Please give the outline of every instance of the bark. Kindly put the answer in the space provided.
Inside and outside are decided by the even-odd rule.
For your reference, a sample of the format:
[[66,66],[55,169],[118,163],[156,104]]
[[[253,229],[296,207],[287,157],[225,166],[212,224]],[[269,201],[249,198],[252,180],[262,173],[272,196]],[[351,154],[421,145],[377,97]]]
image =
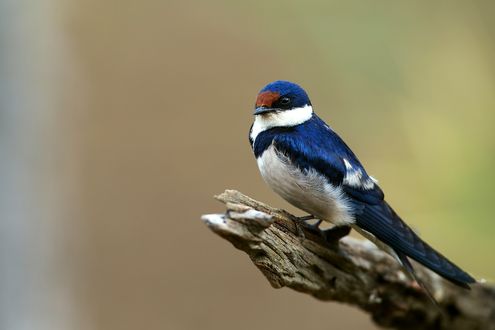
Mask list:
[[375,323],[383,327],[402,329],[495,329],[495,285],[486,283],[473,284],[471,290],[462,289],[444,280],[437,275],[415,263],[418,274],[432,292],[439,306],[435,306],[416,282],[410,279],[396,261],[369,241],[347,236],[338,241],[326,241],[318,231],[308,226],[296,225],[295,217],[284,210],[276,209],[248,197],[234,190],[228,190],[215,198],[225,204],[227,209],[226,214],[214,214],[204,215],[202,219],[214,233],[229,241],[237,248],[247,253],[251,260],[261,271],[274,288],[288,287],[302,293],[308,294],[323,301],[334,301],[348,304],[359,308],[370,314]]

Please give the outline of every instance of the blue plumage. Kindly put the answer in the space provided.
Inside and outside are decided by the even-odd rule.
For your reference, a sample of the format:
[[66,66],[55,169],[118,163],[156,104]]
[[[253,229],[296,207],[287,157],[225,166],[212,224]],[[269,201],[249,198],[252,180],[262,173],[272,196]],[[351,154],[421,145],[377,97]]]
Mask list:
[[[361,170],[365,179],[369,178],[364,168],[354,154],[341,138],[314,113],[310,119],[299,125],[288,127],[274,127],[260,133],[254,143],[253,148],[254,153],[257,158],[273,143],[278,150],[290,158],[295,165],[301,169],[306,170],[312,167],[324,175],[331,183],[338,186],[342,185],[346,172],[346,168],[343,160],[345,159],[351,164],[353,168]],[[376,184],[373,189],[364,190],[357,187],[343,186],[343,189],[350,195],[363,201],[367,201],[371,203],[383,200],[383,192]]]
[[291,98],[292,103],[292,107],[301,107],[305,105],[311,105],[309,98],[305,90],[298,85],[291,82],[282,80],[278,80],[267,85],[258,93],[261,94],[267,92],[274,92],[280,94],[280,99],[287,96]]
[[[469,275],[432,248],[415,234],[400,218],[384,199],[384,194],[374,179],[369,176],[355,155],[339,136],[312,111],[311,104],[307,95],[302,88],[295,84],[285,81],[275,81],[261,90],[263,111],[258,111],[250,133],[250,142],[265,180],[283,197],[304,210],[305,204],[296,200],[297,196],[302,200],[308,200],[308,194],[318,199],[328,198],[328,205],[340,205],[343,210],[348,210],[353,225],[369,233],[394,250],[403,264],[408,265],[406,255],[419,262],[455,284],[466,287],[475,280]],[[282,96],[290,99],[290,107],[283,108],[276,106]],[[316,208],[307,206],[306,211]],[[282,173],[270,173],[275,170]],[[321,219],[329,221],[333,219]]]

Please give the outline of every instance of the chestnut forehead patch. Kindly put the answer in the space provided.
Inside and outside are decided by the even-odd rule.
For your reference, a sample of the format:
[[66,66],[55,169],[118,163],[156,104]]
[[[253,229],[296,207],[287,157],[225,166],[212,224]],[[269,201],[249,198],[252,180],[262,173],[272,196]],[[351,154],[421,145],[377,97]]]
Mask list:
[[262,106],[267,107],[271,107],[273,103],[279,99],[280,97],[280,93],[276,92],[267,91],[259,94],[256,101],[256,107],[260,107]]

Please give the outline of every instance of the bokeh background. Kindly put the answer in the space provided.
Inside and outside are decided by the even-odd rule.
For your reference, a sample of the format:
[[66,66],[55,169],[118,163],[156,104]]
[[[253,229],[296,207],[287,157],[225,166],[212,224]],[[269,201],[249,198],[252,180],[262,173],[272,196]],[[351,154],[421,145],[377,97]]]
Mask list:
[[253,103],[258,90],[273,79],[291,79],[307,88],[317,112],[340,133],[379,182],[397,211],[438,249],[479,278],[495,279],[493,206],[495,202],[495,38],[494,3],[490,1],[267,1],[154,1],[0,0],[0,329],[73,329],[118,330],[129,329],[376,329],[365,314],[344,305],[325,303],[285,289],[273,290],[245,256],[211,233],[199,219],[202,213],[222,212],[224,208],[211,197],[231,187],[279,207],[288,207],[261,180],[247,140]]

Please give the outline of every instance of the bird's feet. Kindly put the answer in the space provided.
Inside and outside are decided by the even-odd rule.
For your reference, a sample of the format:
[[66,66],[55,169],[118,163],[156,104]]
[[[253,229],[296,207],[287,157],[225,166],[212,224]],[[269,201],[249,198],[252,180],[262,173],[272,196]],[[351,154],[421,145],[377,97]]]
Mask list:
[[315,219],[316,218],[312,215],[305,215],[307,216],[295,217],[297,221],[304,222],[308,221],[309,220]]
[[297,232],[299,237],[304,238],[304,232],[303,228],[305,228],[318,233],[324,238],[326,242],[330,243],[337,242],[342,238],[348,235],[351,231],[351,227],[347,225],[339,226],[335,226],[325,230],[320,229],[320,225],[323,221],[319,219],[314,223],[309,223],[307,221],[317,219],[312,215],[306,215],[308,216],[295,217],[294,224],[295,222]]
[[310,229],[311,230],[315,231],[319,231],[319,226],[322,222],[322,220],[317,220],[314,224],[308,223],[308,221],[317,219],[312,215],[306,215],[308,216],[295,217],[295,222],[299,223],[297,224],[301,224],[305,227]]
[[[308,215],[300,217],[292,216],[292,219],[296,228],[297,234],[300,239],[304,239],[305,238],[304,229],[302,228],[313,230],[318,230],[318,226],[317,225],[315,229],[315,225],[309,224],[306,222],[313,219],[315,219],[313,215]],[[319,220],[318,225],[322,222],[320,221]]]

